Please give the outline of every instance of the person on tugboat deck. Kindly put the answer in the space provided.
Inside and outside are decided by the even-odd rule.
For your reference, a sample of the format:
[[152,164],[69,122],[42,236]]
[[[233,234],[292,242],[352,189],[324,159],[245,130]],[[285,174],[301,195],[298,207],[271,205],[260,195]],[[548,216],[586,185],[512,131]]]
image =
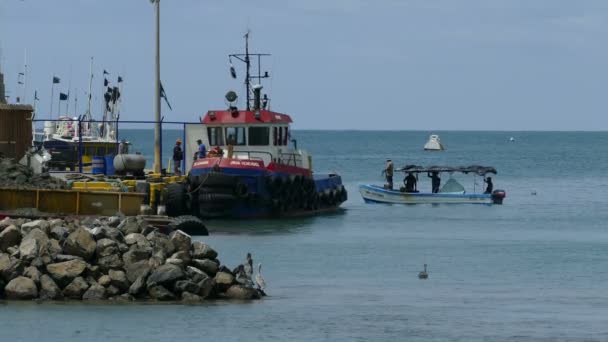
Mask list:
[[488,177],[484,179],[484,182],[488,184],[487,185],[486,189],[484,193],[487,194],[491,194],[493,190],[493,186],[492,179],[491,177]]
[[391,159],[387,159],[386,166],[384,170],[385,175],[388,189],[393,189],[393,179],[394,167]]
[[413,174],[412,172],[409,172],[407,176],[405,177],[404,182],[405,188],[405,192],[416,192],[417,179],[416,178]]
[[199,139],[198,141],[197,139],[198,149],[198,158],[201,159],[206,158],[206,146],[203,144],[201,139]]
[[431,178],[432,182],[432,193],[438,193],[440,188],[441,180],[437,171],[433,171],[432,173],[427,173],[427,177]]
[[177,139],[173,150],[173,155],[174,171],[175,175],[180,176],[181,176],[180,166],[183,159],[183,152],[181,146],[182,141],[179,139]]

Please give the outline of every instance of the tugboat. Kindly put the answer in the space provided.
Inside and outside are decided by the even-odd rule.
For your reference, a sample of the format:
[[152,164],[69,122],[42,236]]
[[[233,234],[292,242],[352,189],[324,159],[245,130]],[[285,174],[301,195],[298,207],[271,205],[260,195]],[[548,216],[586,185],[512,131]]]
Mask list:
[[[201,121],[203,126],[186,133],[187,141],[191,142],[200,139],[209,149],[207,154],[193,161],[185,183],[171,183],[166,190],[166,211],[169,216],[192,215],[204,218],[218,217],[239,218],[259,218],[309,215],[337,210],[342,202],[347,201],[347,192],[339,175],[331,173],[325,174],[313,173],[311,155],[297,147],[297,141],[291,138],[291,116],[268,109],[270,100],[267,94],[262,94],[261,80],[269,77],[268,72],[260,73],[261,59],[269,54],[249,53],[249,32],[245,37],[245,54],[229,54],[231,76],[236,79],[236,71],[232,63],[233,59],[243,62],[245,66],[246,107],[243,111],[236,106],[237,95],[233,90],[226,93],[227,109],[208,111]],[[252,66],[257,66],[257,70],[252,70]]]

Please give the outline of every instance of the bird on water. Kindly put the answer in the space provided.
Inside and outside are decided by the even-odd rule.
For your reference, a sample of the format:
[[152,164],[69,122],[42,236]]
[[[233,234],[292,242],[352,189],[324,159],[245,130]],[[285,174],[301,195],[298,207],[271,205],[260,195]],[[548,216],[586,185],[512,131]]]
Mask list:
[[257,288],[261,295],[265,296],[266,295],[264,291],[266,284],[264,278],[262,277],[261,270],[262,265],[260,262],[258,265],[258,272],[255,277],[255,283],[256,281]]
[[427,264],[424,264],[424,270],[420,272],[419,271],[418,278],[421,279],[427,279],[428,277],[427,268]]

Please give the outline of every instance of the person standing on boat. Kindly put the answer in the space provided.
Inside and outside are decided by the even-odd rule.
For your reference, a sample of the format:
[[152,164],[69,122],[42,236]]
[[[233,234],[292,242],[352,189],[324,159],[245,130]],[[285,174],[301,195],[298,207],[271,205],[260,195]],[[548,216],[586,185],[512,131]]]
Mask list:
[[433,171],[432,173],[427,173],[427,175],[432,181],[432,193],[438,193],[440,188],[441,180],[437,171]]
[[201,159],[206,158],[206,147],[203,143],[201,139],[199,139],[198,141],[197,139],[198,149],[198,158]]
[[181,146],[182,141],[179,139],[177,139],[173,151],[173,155],[174,171],[175,175],[180,176],[181,176],[180,166],[183,159],[183,152]]
[[391,159],[387,159],[386,167],[385,167],[384,171],[386,179],[388,186],[388,188],[392,190],[393,188],[393,179],[394,167]]
[[493,190],[493,186],[492,179],[491,177],[488,177],[484,179],[484,181],[487,185],[486,189],[484,193],[487,194],[491,194]]
[[414,176],[412,172],[409,172],[407,176],[404,180],[405,186],[405,192],[416,192],[417,180],[415,176]]

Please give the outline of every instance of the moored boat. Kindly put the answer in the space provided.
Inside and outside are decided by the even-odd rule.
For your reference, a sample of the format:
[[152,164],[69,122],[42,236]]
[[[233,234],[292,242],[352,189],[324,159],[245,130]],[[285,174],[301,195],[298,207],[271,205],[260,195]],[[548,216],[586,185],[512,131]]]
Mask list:
[[[269,76],[266,71],[263,75],[259,69],[261,57],[267,54],[249,54],[247,33],[245,54],[232,54],[228,58],[243,61],[246,66],[246,108],[240,111],[236,106],[237,94],[230,90],[226,95],[228,109],[208,111],[201,121],[202,125],[195,133],[187,133],[187,141],[201,140],[204,145],[210,148],[208,152],[193,162],[185,185],[173,184],[167,188],[167,214],[175,216],[187,213],[203,217],[275,217],[308,215],[336,210],[348,197],[340,176],[334,173],[320,174],[312,171],[312,156],[304,150],[297,148],[297,142],[292,137],[290,126],[292,120],[290,115],[269,110],[269,97],[262,93],[262,85],[253,81],[259,82]],[[257,73],[252,73],[251,64],[258,65]],[[231,64],[231,75],[236,79],[236,71]],[[253,58],[259,59],[252,64]]]
[[[395,190],[385,186],[366,184],[360,185],[359,190],[365,202],[372,203],[411,204],[485,204],[489,205],[494,204],[501,204],[506,196],[505,190],[494,190],[491,177],[487,177],[488,174],[497,174],[496,168],[475,165],[464,167],[441,167],[437,166],[425,167],[410,165],[395,171],[404,173],[409,176],[415,177],[416,181],[408,182],[404,181],[405,187]],[[418,175],[425,172],[430,178],[434,175],[438,177],[443,173],[447,173],[451,176],[442,187],[438,188],[436,192],[418,192],[417,187]],[[478,192],[474,191],[470,193],[452,176],[454,173],[469,174],[483,177],[486,186],[483,192]]]

